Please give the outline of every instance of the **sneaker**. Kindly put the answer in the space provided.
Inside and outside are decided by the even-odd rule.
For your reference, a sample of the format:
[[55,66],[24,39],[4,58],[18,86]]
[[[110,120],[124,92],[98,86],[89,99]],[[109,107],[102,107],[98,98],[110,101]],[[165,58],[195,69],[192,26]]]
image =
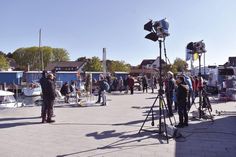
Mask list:
[[173,115],[173,113],[169,113],[168,112],[167,117],[172,117]]
[[101,106],[106,106],[106,103],[102,103]]
[[187,126],[188,126],[188,123],[185,123],[182,125]]
[[178,123],[180,124],[174,126],[177,128],[183,128],[184,126],[184,124],[182,124]]
[[54,120],[47,120],[47,123],[54,123],[56,121]]

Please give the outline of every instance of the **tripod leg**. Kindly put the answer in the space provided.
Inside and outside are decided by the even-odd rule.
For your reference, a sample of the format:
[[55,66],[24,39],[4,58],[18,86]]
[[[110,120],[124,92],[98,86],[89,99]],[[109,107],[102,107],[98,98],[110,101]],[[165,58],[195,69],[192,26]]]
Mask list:
[[[167,104],[165,102],[163,97],[161,98],[167,112],[168,114],[169,112],[167,106]],[[171,116],[168,117],[171,124],[172,125],[173,125],[172,121],[170,117]],[[176,121],[174,115],[173,116],[176,124]]]
[[[165,129],[166,139],[167,139],[167,143],[169,143],[169,138],[168,138],[168,134],[167,134],[166,117],[165,117],[165,111],[163,107],[161,108],[163,111],[162,112],[163,113],[163,118],[164,118],[164,126],[165,128],[164,129]],[[164,99],[160,99],[161,102],[162,102],[162,104],[164,104],[165,105]],[[166,111],[168,111],[166,110]],[[171,125],[173,125],[171,124]],[[172,123],[172,122],[171,122]]]
[[157,96],[149,111],[140,129],[138,133],[140,133],[143,128],[143,127],[147,120],[150,114],[153,110],[153,108],[158,98],[158,96]]
[[154,116],[153,112],[154,112],[152,108],[152,120],[151,125],[154,126],[155,125],[154,122]]
[[214,121],[213,118],[212,113],[211,115],[212,108],[210,102],[210,101],[207,95],[204,97],[206,97],[207,103],[207,109],[211,118],[212,122]]

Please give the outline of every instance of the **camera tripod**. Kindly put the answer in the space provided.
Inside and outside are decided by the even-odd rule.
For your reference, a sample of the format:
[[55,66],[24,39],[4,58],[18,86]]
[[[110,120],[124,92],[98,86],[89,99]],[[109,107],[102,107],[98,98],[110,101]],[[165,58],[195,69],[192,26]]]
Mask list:
[[[213,123],[213,121],[214,121],[212,116],[211,113],[212,109],[209,98],[208,98],[207,94],[206,89],[203,88],[205,87],[201,87],[199,90],[199,109],[198,107],[199,115],[199,119],[201,119],[204,113],[203,109],[202,111],[203,107],[206,108],[207,108],[208,111],[211,119]],[[198,75],[201,79],[201,55],[203,54],[199,53],[198,52],[199,60],[199,73]],[[204,102],[205,103],[204,105],[206,106],[203,106],[203,104]],[[201,82],[202,84],[204,83],[202,82]]]
[[[138,133],[139,133],[143,130],[146,131],[148,131],[143,129],[144,125],[147,121],[149,116],[150,116],[150,114],[152,114],[151,116],[152,120],[151,124],[152,126],[156,125],[154,123],[154,108],[157,101],[159,98],[159,128],[158,132],[160,136],[163,133],[162,128],[163,126],[164,128],[165,136],[168,144],[169,140],[169,138],[167,133],[166,118],[166,112],[168,115],[168,110],[167,105],[165,101],[162,93],[164,92],[160,90],[159,89],[159,93],[152,105],[142,125]],[[172,121],[170,117],[170,116],[168,117],[171,125],[173,125]],[[162,117],[163,119],[163,124],[162,121]]]
[[214,120],[212,114],[211,115],[212,109],[211,104],[209,98],[205,89],[204,88],[199,92],[202,94],[198,95],[202,97],[202,103],[200,111],[201,113],[200,112],[202,119],[204,115],[203,107],[204,109],[205,107],[207,111],[208,111],[210,118],[213,123]]
[[[168,144],[169,142],[169,138],[167,133],[166,118],[166,112],[169,113],[168,109],[163,96],[164,92],[163,88],[162,71],[162,59],[161,46],[162,42],[161,40],[157,40],[159,41],[160,55],[159,59],[160,65],[159,70],[160,74],[159,83],[160,88],[158,92],[158,95],[152,105],[141,127],[138,133],[145,129],[143,129],[144,125],[147,121],[150,114],[152,113],[152,121],[151,125],[154,126],[154,108],[157,101],[159,98],[159,128],[158,132],[160,136],[163,133],[162,128],[163,126],[164,128],[165,136]],[[170,115],[169,118],[171,125],[173,125],[172,121],[171,120]],[[163,118],[163,122],[164,122],[162,126],[162,116]]]

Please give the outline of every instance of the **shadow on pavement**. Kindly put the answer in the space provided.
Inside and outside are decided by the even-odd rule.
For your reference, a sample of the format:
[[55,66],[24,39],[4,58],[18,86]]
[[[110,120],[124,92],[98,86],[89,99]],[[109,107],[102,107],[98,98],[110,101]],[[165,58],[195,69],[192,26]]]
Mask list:
[[209,121],[202,122],[194,124],[191,124],[187,127],[180,129],[179,130],[183,136],[182,138],[176,139],[176,145],[175,156],[177,157],[181,157],[196,156],[200,157],[211,156],[209,157],[218,156],[224,156],[231,157],[235,156],[236,152],[236,120],[236,116],[231,116],[227,117],[222,117],[221,119],[217,119],[213,122]]
[[[107,154],[111,154],[113,153],[122,151],[130,149],[136,149],[134,148],[149,146],[153,145],[157,145],[161,144],[157,142],[139,143],[141,142],[148,139],[152,138],[157,139],[156,132],[155,134],[150,132],[143,132],[139,134],[137,134],[138,130],[126,132],[116,132],[116,130],[107,130],[109,131],[104,131],[100,133],[96,132],[90,133],[85,136],[92,137],[93,137],[97,140],[100,140],[108,138],[118,138],[118,140],[104,146],[99,147],[85,150],[71,153],[59,155],[56,157],[64,157],[68,156],[81,155],[85,153],[90,153],[90,154],[94,152],[94,155],[88,155],[91,156],[102,156]],[[100,150],[99,154],[95,152],[99,151]]]
[[43,124],[40,122],[18,122],[16,123],[4,123],[0,124],[0,129],[4,129],[9,128],[21,126],[32,125],[39,124]]
[[[39,116],[37,117],[20,117],[4,118],[0,118],[0,122],[4,122],[2,123],[0,123],[0,129],[2,129],[14,127],[21,126],[30,125],[41,124],[41,117]],[[40,122],[20,122],[17,120],[32,120],[34,119],[40,119]],[[3,123],[6,121],[16,121],[18,122]]]
[[6,118],[0,118],[0,123],[2,121],[6,121],[19,120],[32,119],[38,119],[42,118],[39,116],[37,117],[20,117]]

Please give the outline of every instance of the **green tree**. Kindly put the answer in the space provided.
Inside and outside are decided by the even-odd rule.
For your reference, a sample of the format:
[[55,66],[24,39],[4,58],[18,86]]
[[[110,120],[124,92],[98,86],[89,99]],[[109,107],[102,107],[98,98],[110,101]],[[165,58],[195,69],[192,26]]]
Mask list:
[[88,59],[86,57],[80,57],[75,61],[81,62],[79,61],[86,62]]
[[0,55],[0,70],[7,70],[9,68],[9,64],[5,56],[1,54]]
[[112,61],[109,70],[110,68],[110,72],[112,73],[116,71],[129,72],[130,70],[130,65],[125,63],[124,61]]
[[186,61],[182,59],[178,58],[176,58],[172,66],[171,67],[171,71],[174,73],[182,72],[186,72],[187,70],[188,65]]
[[102,71],[102,64],[99,58],[97,57],[92,57],[92,59],[88,60],[87,63],[84,68],[85,71]]
[[18,64],[20,69],[27,69],[28,64],[29,65],[31,70],[41,70],[42,66],[42,55],[40,54],[43,54],[43,59],[44,67],[46,67],[49,62],[56,61],[65,61],[69,60],[69,55],[67,51],[61,48],[53,48],[46,46],[45,47],[41,47],[39,50],[39,47],[32,47],[24,48],[20,48],[13,52],[12,54],[13,60],[14,58],[17,64]]
[[62,48],[54,48],[52,49],[53,55],[53,61],[68,61],[69,59],[69,53],[67,52],[68,51]]

